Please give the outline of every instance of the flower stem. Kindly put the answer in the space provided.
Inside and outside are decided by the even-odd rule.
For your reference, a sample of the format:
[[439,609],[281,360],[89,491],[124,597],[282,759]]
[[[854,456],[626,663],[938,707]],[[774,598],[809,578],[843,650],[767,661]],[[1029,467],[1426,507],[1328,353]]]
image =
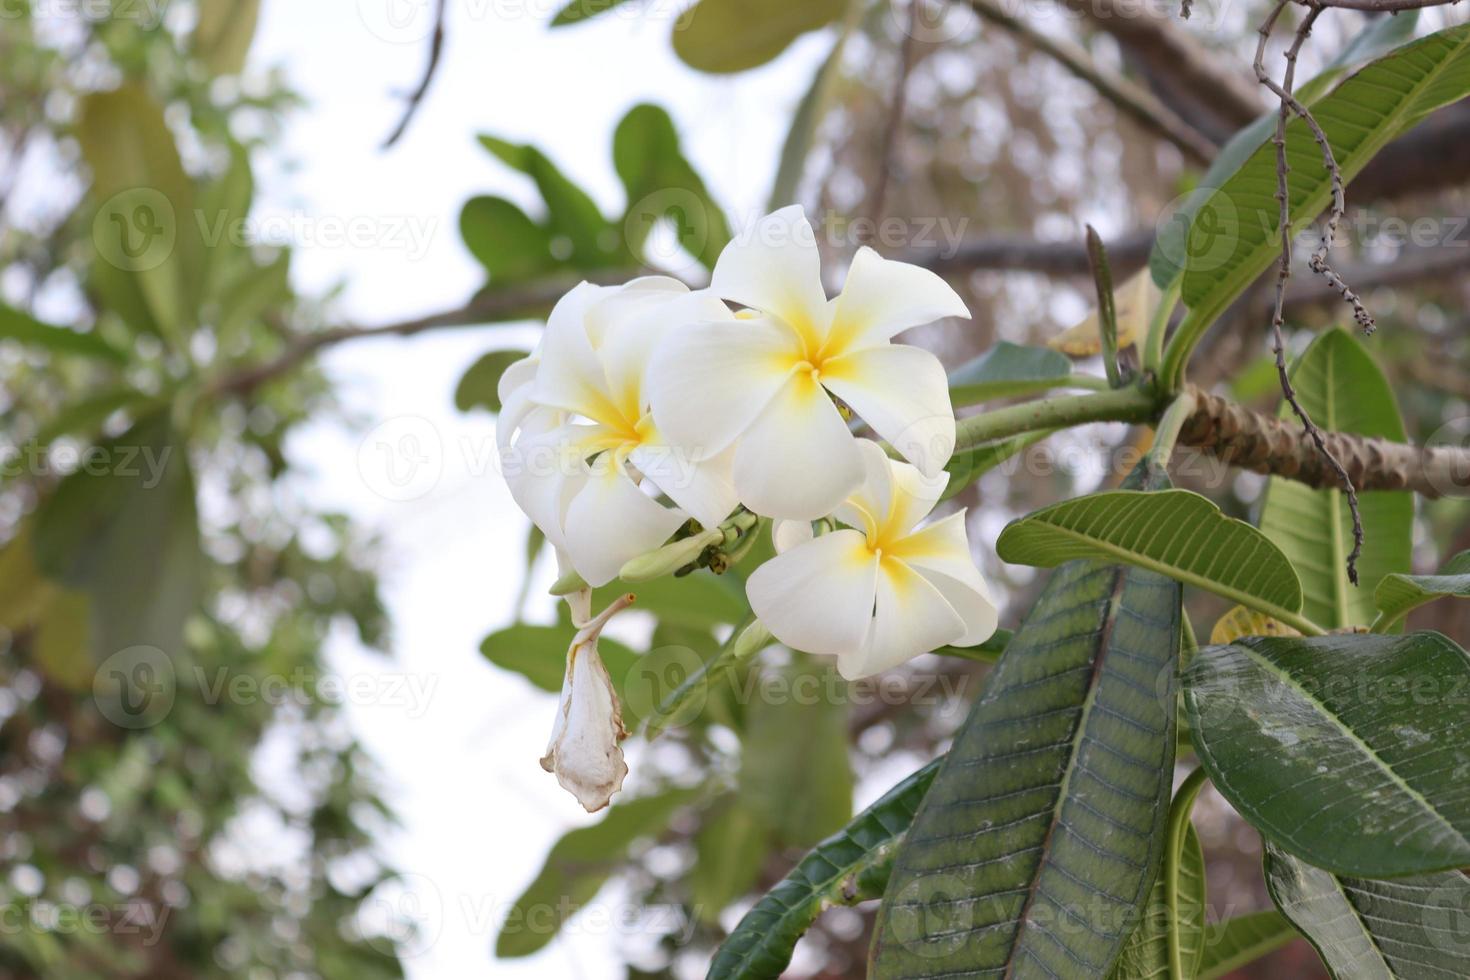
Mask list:
[[1155,427],[1153,444],[1148,454],[1149,459],[1165,470],[1184,424],[1193,413],[1196,407],[1196,398],[1191,390],[1186,389],[1173,399]]
[[1143,388],[1131,387],[1088,394],[1055,396],[994,410],[960,420],[957,425],[956,452],[997,440],[1041,429],[1052,429],[1103,421],[1144,422],[1151,418],[1155,405],[1155,397]]

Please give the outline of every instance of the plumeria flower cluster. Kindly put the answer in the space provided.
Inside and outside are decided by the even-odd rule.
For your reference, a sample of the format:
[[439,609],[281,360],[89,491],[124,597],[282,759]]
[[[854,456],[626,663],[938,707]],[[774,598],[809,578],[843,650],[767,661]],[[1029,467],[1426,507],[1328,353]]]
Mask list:
[[[675,279],[647,276],[616,287],[579,284],[554,307],[538,350],[503,374],[498,438],[510,493],[586,588],[568,597],[579,631],[571,650],[552,748],[543,761],[590,811],[605,805],[626,771],[618,744],[624,733],[610,679],[597,656],[596,637],[612,611],[592,617],[589,588],[609,583],[632,560],[659,548],[692,519],[709,534],[737,513],[771,519],[778,555],[747,578],[747,596],[761,624],[778,640],[798,650],[836,657],[839,672],[850,680],[876,673],[946,644],[979,644],[996,629],[996,610],[970,554],[962,511],[921,527],[943,491],[955,440],[955,422],[944,368],[931,352],[892,341],[910,327],[969,312],[950,286],[930,271],[859,249],[839,296],[827,298],[814,235],[800,207],[770,214],[720,255],[708,289],[692,291]],[[901,456],[855,434],[848,417],[855,416]]]

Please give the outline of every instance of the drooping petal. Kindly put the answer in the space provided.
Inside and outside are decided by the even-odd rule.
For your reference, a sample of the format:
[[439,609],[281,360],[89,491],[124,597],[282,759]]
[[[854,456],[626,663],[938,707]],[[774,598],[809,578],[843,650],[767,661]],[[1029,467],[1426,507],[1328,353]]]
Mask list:
[[726,246],[716,263],[710,288],[721,297],[777,317],[809,342],[813,353],[825,336],[830,315],[821,279],[821,263],[815,235],[800,206],[789,206],[759,220],[753,227]]
[[878,560],[868,549],[862,533],[845,528],[813,539],[765,562],[748,578],[745,591],[755,614],[777,639],[788,646],[811,653],[838,656],[861,648],[872,619]]
[[709,460],[695,461],[684,451],[655,438],[647,438],[629,454],[629,461],[660,490],[708,529],[715,528],[727,518],[738,504],[733,482],[734,446]]
[[625,304],[624,314],[606,325],[598,353],[604,366],[610,395],[624,418],[636,420],[646,412],[648,399],[644,388],[652,355],[674,330],[702,322],[731,322],[735,319],[725,304],[708,291],[657,292],[645,289],[643,293],[651,297],[635,305]]
[[934,354],[916,347],[894,345],[860,350],[822,363],[821,382],[851,406],[859,416],[927,477],[936,477],[953,454],[955,439],[955,421],[944,368]]
[[623,725],[619,701],[598,650],[597,637],[610,615],[627,604],[627,598],[620,600],[575,635],[568,653],[567,669],[548,750],[540,762],[544,770],[555,774],[560,785],[572,793],[589,813],[601,810],[621,787],[628,770],[619,743],[628,734]]
[[838,671],[845,679],[854,680],[893,668],[914,657],[961,638],[966,627],[959,614],[945,599],[939,590],[903,562],[885,557],[881,563],[876,585],[875,613],[871,630],[863,646],[848,651],[838,657]]
[[855,255],[842,290],[835,302],[828,344],[829,353],[834,354],[882,344],[903,330],[950,316],[968,318],[970,314],[962,299],[943,279],[931,271],[912,264],[886,259],[865,245]]
[[864,476],[862,454],[835,405],[809,374],[793,374],[756,420],[735,450],[734,480],[739,499],[757,514],[778,518],[815,520],[832,512],[858,485]]
[[577,571],[588,584],[596,587],[611,581],[627,561],[662,545],[687,518],[681,510],[665,507],[645,494],[615,462],[601,458],[568,506],[565,521],[565,545]]
[[788,377],[791,365],[800,353],[794,337],[783,327],[765,319],[743,319],[734,321],[698,324],[673,332],[655,352],[647,376],[648,395],[655,423],[668,441],[693,454],[693,458],[707,458],[725,450],[757,418]]
[[588,336],[586,322],[588,309],[616,290],[583,282],[563,296],[550,313],[541,343],[541,363],[537,370],[531,396],[539,403],[572,411],[604,424],[613,424],[617,417],[608,389],[604,371]]
[[988,587],[971,557],[965,523],[965,511],[959,511],[893,543],[891,547],[894,556],[912,566],[939,590],[964,619],[966,631],[959,643],[972,646],[986,639],[996,630],[998,613]]

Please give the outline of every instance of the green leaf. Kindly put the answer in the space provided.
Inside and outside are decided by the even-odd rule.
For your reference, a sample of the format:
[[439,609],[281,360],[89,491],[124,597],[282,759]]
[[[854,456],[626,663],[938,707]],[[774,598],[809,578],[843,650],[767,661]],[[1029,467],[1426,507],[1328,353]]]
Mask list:
[[554,845],[538,875],[514,903],[497,937],[494,954],[502,959],[529,956],[546,946],[581,907],[592,900],[611,874],[622,864],[630,847],[639,839],[657,837],[666,829],[674,812],[696,799],[697,790],[678,789],[653,796],[616,802],[598,824],[570,831]]
[[194,322],[202,280],[202,244],[196,220],[193,185],[182,166],[175,142],[159,106],[140,84],[129,82],[114,90],[89,94],[82,99],[76,133],[86,162],[93,175],[92,196],[97,209],[92,225],[92,239],[99,261],[136,283],[154,323],[165,336],[177,341]]
[[1470,975],[1470,939],[1465,935],[1464,922],[1470,903],[1470,880],[1459,870],[1387,880],[1341,877],[1312,866],[1268,845],[1265,860],[1267,882],[1273,901],[1316,948],[1335,980],[1458,980]]
[[[1435,110],[1470,94],[1470,24],[1447,29],[1401,47],[1357,72],[1313,108],[1313,114],[1330,141],[1343,179],[1349,182],[1387,143]],[[1262,144],[1236,172],[1205,200],[1189,232],[1182,295],[1193,323],[1209,324],[1277,259],[1279,252],[1277,185],[1274,145]],[[1319,149],[1304,121],[1293,117],[1287,129],[1289,204],[1293,231],[1313,223],[1330,201],[1331,183]]]
[[1103,492],[1052,505],[1008,525],[997,542],[997,554],[1008,562],[1051,567],[1076,558],[1098,558],[1126,562],[1217,593],[1291,623],[1303,599],[1297,573],[1274,543],[1254,527],[1224,515],[1214,503],[1191,491],[1171,489],[1148,493],[1125,490]]
[[42,348],[57,354],[90,357],[121,364],[127,362],[127,355],[105,341],[94,332],[85,333],[63,326],[48,324],[10,306],[0,304],[0,340],[11,339],[23,345]]
[[639,255],[651,230],[660,220],[671,220],[682,248],[710,270],[731,236],[726,217],[710,195],[705,184],[681,150],[679,136],[667,112],[658,106],[640,103],[626,114],[615,131],[613,149],[614,164],[628,196],[623,228],[629,249]]
[[466,247],[485,268],[494,284],[527,280],[554,268],[558,263],[552,252],[552,233],[536,223],[514,204],[502,198],[493,196],[479,196],[467,201],[460,214],[460,232]]
[[[566,654],[575,631],[568,627],[516,624],[489,634],[481,643],[480,652],[489,662],[502,669],[520,674],[541,690],[555,693],[561,690],[566,668]],[[622,684],[637,663],[637,656],[622,644],[604,637],[599,640],[598,649],[615,687],[621,693]]]
[[731,796],[715,802],[695,840],[696,860],[689,876],[693,907],[700,920],[709,925],[717,925],[720,913],[733,901],[744,896],[755,883],[763,868],[770,844],[770,830],[763,819],[740,801],[739,796]]
[[[204,186],[198,194],[198,211],[189,219],[196,222],[201,237],[204,284],[203,295],[211,299],[225,299],[219,294],[229,287],[232,278],[247,275],[257,267],[243,232],[253,201],[254,181],[248,150],[236,141],[229,142],[230,164],[219,178]],[[222,310],[220,319],[228,318],[230,314]]]
[[36,511],[33,544],[38,567],[52,580],[90,596],[93,654],[98,661],[126,648],[152,645],[174,656],[182,651],[184,622],[196,607],[204,574],[193,483],[186,446],[173,431],[165,412],[141,421],[125,433],[85,452],[79,469],[65,478]]
[[1180,585],[1140,569],[1075,562],[1059,568],[1001,658],[957,737],[898,852],[875,929],[872,976],[934,977],[962,975],[1105,977],[1134,928],[1159,866],[1175,752],[1175,670],[1180,634]]
[[681,577],[664,577],[630,585],[617,580],[594,591],[594,609],[603,608],[618,595],[631,591],[637,596],[632,609],[649,613],[664,622],[699,628],[709,628],[741,622],[749,613],[742,586],[730,575],[718,576],[703,570]]
[[945,468],[949,475],[948,481],[940,499],[947,500],[957,495],[984,475],[1035,444],[1048,438],[1058,430],[1042,429],[955,453]]
[[908,828],[942,761],[936,759],[903,780],[839,831],[815,847],[743,917],[714,956],[706,980],[780,976],[788,965],[797,942],[826,907],[854,904],[879,897],[887,883],[894,849]]
[[775,684],[758,688],[749,710],[747,733],[742,749],[739,782],[742,803],[760,816],[785,844],[808,847],[842,827],[852,816],[853,779],[848,756],[848,703],[845,684],[831,667],[817,665],[801,657],[774,674]]
[[[540,192],[547,209],[546,229],[550,233],[553,255],[579,269],[588,270],[627,263],[628,257],[619,233],[604,217],[594,201],[585,191],[570,180],[538,149],[533,146],[513,143],[490,135],[480,135],[479,142],[504,163],[530,177]],[[525,233],[524,227],[507,232],[519,236]]]
[[1451,558],[1436,575],[1415,576],[1397,573],[1385,576],[1375,589],[1374,600],[1380,612],[1378,621],[1374,625],[1375,632],[1387,632],[1410,611],[1437,598],[1446,597],[1470,598],[1470,551],[1464,551]]
[[259,14],[260,0],[200,0],[198,7],[198,19],[193,40],[193,54],[216,75],[230,75],[239,73],[242,69],[255,34]]
[[1470,688],[1470,655],[1439,633],[1426,632],[1397,636],[1350,634],[1310,637],[1254,637],[1198,651],[1183,673],[1185,703],[1196,749],[1216,788],[1254,827],[1294,855],[1335,872],[1373,877],[1414,874],[1470,864],[1470,794],[1466,794],[1465,745],[1470,744],[1470,717],[1464,700]]
[[[1278,476],[1269,480],[1259,524],[1262,532],[1280,547],[1300,574],[1304,596],[1302,613],[1327,629],[1369,624],[1374,616],[1374,601],[1367,589],[1355,587],[1347,577],[1346,560],[1352,544],[1351,516],[1344,492],[1334,489],[1314,489]],[[1349,333],[1333,328],[1317,338],[1295,364],[1291,377],[1300,402],[1320,428],[1339,431],[1403,442],[1405,432],[1390,384],[1367,351]],[[1366,539],[1358,564],[1361,581],[1374,583],[1390,573],[1406,571],[1411,567],[1414,501],[1406,491],[1377,491],[1358,495]],[[1283,419],[1295,419],[1292,408],[1283,402],[1278,413]]]
[[[1156,284],[1163,290],[1183,272],[1188,230],[1202,204],[1274,134],[1279,114],[1274,109],[1266,112],[1238,132],[1222,147],[1198,185],[1159,230],[1149,258],[1150,271]],[[1381,55],[1411,38],[1418,19],[1418,10],[1378,18],[1370,22],[1325,70],[1297,89],[1295,96],[1301,104],[1311,107],[1353,66]]]
[[826,26],[844,15],[848,0],[812,0],[794,4],[787,0],[701,0],[675,22],[672,40],[674,51],[690,67],[710,73],[729,73],[743,71],[770,62],[802,34]]
[[1002,628],[995,631],[990,638],[977,645],[969,647],[960,647],[949,645],[938,648],[932,652],[939,655],[959,657],[979,662],[992,663],[1002,655],[1013,637],[1013,632]]
[[1221,922],[1208,924],[1205,931],[1203,956],[1196,980],[1218,980],[1242,966],[1278,949],[1299,935],[1287,919],[1274,909],[1235,917]]
[[498,387],[502,374],[510,365],[527,357],[527,352],[516,350],[500,350],[484,354],[468,368],[456,387],[454,398],[455,405],[461,412],[468,412],[476,408],[484,408],[493,413],[498,413],[502,407],[498,392]]
[[[1154,977],[1193,977],[1203,954],[1205,914],[1205,868],[1203,851],[1189,814],[1204,780],[1197,775],[1182,786],[1171,807],[1164,861],[1144,907],[1143,919],[1126,944],[1112,975],[1115,980],[1147,980]],[[1178,947],[1180,969],[1174,969],[1173,945]]]
[[1072,373],[1071,361],[1066,355],[1048,348],[1025,347],[1000,340],[984,354],[956,369],[949,377],[951,397],[956,406],[974,405],[994,399],[1044,391],[1063,385]]
[[626,3],[629,0],[571,0],[555,14],[549,26],[553,28],[579,23]]

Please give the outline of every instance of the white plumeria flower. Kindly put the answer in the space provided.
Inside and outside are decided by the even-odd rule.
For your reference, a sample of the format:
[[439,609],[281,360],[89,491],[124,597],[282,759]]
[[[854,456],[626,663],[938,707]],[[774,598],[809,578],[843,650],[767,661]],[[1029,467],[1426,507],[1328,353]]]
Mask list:
[[780,642],[810,653],[836,656],[840,675],[851,680],[875,674],[946,644],[975,645],[990,637],[997,627],[997,610],[970,554],[963,510],[918,529],[917,524],[930,512],[945,488],[945,476],[928,478],[910,464],[889,460],[878,444],[862,439],[860,446],[866,477],[861,487],[836,509],[835,518],[851,526],[814,537],[809,523],[778,522],[774,529],[778,555],[754,571],[746,585],[753,612]]
[[610,618],[633,601],[632,594],[621,596],[595,618],[590,615],[591,590],[582,590],[567,597],[578,630],[570,646],[562,691],[547,752],[540,761],[544,770],[556,774],[559,784],[573,794],[590,814],[608,806],[612,794],[620,790],[628,769],[619,743],[628,735],[622,721],[620,704],[597,646],[599,635]]
[[823,289],[814,234],[800,207],[787,207],[759,221],[748,238],[730,243],[718,259],[710,289],[720,297],[751,308],[733,321],[705,323],[678,332],[655,354],[649,380],[653,414],[661,430],[677,445],[706,454],[721,453],[736,442],[733,477],[739,499],[756,513],[777,518],[814,519],[831,512],[863,479],[863,465],[853,435],[827,392],[837,396],[926,476],[937,476],[954,451],[955,425],[945,371],[935,355],[916,347],[891,344],[891,338],[902,330],[949,316],[969,316],[963,301],[938,275],[917,266],[884,259],[866,246],[856,253],[841,294],[829,302]]
[[[512,365],[502,377],[503,410],[498,425],[507,481],[518,504],[568,558],[579,575],[593,587],[612,580],[626,561],[661,545],[691,515],[707,528],[718,526],[737,505],[730,473],[734,452],[700,456],[669,445],[650,416],[644,376],[652,351],[668,333],[690,323],[734,318],[725,305],[709,292],[692,292],[676,280],[652,276],[613,288],[582,283],[553,308],[537,355]],[[678,506],[666,507],[643,489],[645,480]]]

